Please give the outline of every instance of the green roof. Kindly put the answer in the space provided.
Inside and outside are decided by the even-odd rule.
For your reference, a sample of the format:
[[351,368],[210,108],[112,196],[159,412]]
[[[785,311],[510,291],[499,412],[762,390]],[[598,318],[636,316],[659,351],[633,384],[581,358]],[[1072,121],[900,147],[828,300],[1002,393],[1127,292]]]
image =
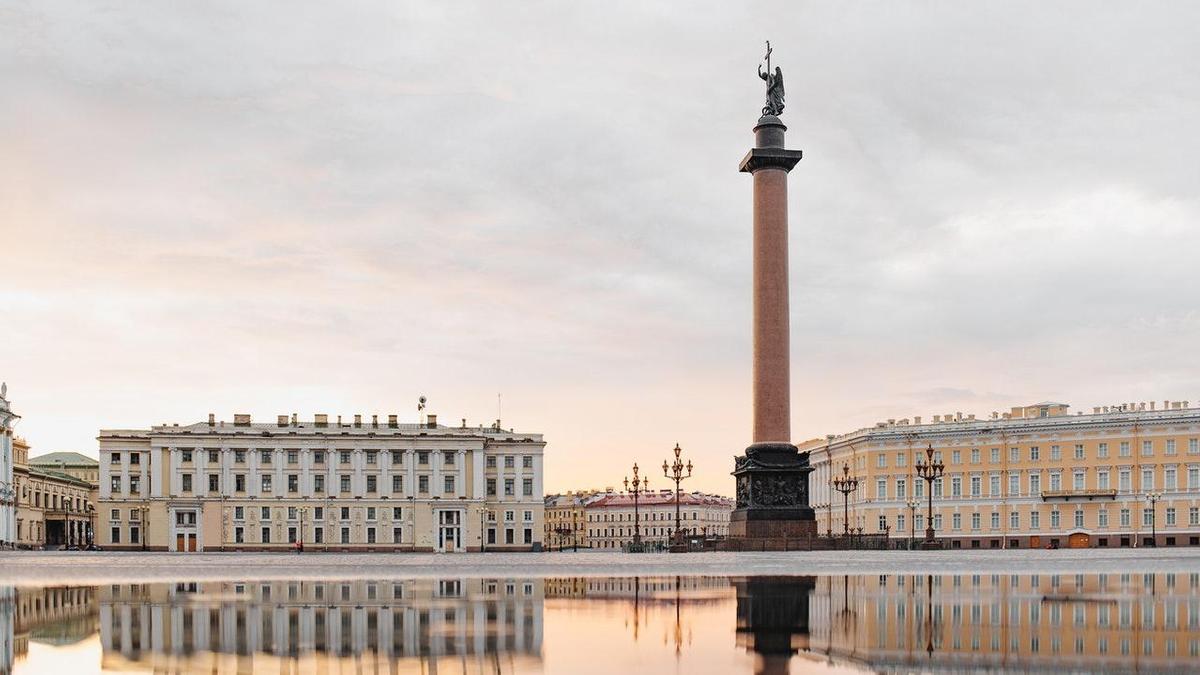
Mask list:
[[76,452],[66,451],[54,452],[28,459],[29,466],[59,466],[61,465],[72,466],[82,465],[87,466],[98,466],[98,460],[89,457]]

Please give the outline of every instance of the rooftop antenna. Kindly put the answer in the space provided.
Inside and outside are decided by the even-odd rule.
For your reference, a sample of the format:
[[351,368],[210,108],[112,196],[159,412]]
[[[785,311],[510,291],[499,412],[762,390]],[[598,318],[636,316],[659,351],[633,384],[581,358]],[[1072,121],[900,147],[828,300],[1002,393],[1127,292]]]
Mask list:
[[502,398],[501,393],[497,393],[497,404],[498,408],[497,423],[498,428],[501,424],[502,416]]

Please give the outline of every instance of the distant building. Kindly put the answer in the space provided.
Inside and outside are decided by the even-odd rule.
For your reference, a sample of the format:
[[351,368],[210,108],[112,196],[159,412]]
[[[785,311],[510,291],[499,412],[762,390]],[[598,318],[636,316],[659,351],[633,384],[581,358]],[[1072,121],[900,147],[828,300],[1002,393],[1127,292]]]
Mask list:
[[99,485],[99,462],[95,459],[76,452],[60,451],[37,456],[29,459],[28,463],[30,467],[65,474],[94,485]]
[[[1190,407],[1186,400],[1098,406],[1088,414],[1069,414],[1067,403],[1047,402],[1019,407],[981,419],[957,413],[888,421],[845,434],[801,443],[800,449],[811,453],[810,493],[821,530],[842,533],[848,510],[850,527],[873,533],[888,530],[893,538],[924,537],[928,502],[926,483],[916,474],[916,462],[925,460],[926,448],[932,446],[935,461],[945,462],[945,475],[932,485],[935,535],[952,548],[1200,546],[1200,408]],[[860,480],[846,507],[831,480],[847,471]]]
[[548,547],[563,547],[586,548],[590,544],[587,536],[585,505],[605,495],[604,491],[594,490],[547,495],[544,501],[545,519],[544,541]]
[[16,536],[16,504],[17,492],[14,477],[14,457],[13,442],[15,434],[14,427],[20,416],[12,412],[7,396],[7,383],[0,383],[0,548],[9,548],[15,546]]
[[369,551],[418,551],[539,550],[543,544],[543,440],[541,434],[515,432],[498,427],[440,426],[432,414],[421,424],[400,424],[394,414],[385,421],[355,415],[352,422],[317,414],[312,421],[280,415],[275,423],[252,423],[249,415],[238,414],[231,425],[215,419],[188,425],[164,425],[142,430],[101,430],[98,546],[112,550],[288,550],[301,541],[308,550]]
[[[610,493],[584,505],[588,542],[593,549],[618,549],[633,541],[635,530],[635,507],[633,495],[628,493]],[[725,497],[694,492],[681,494],[679,504],[681,529],[691,535],[711,537],[724,537],[728,535],[730,513],[734,507],[734,501]],[[675,492],[668,490],[639,495],[636,513],[642,541],[651,544],[667,544],[675,527]]]
[[[96,483],[46,467],[59,465],[40,462],[49,455],[28,459],[29,448],[24,439],[14,439],[14,482],[17,487],[16,546],[25,549],[35,549],[88,546],[92,542],[95,511]],[[83,467],[90,463],[92,469],[80,468],[80,474],[96,474],[98,462],[79,454],[75,463]],[[56,455],[77,453],[50,453]]]

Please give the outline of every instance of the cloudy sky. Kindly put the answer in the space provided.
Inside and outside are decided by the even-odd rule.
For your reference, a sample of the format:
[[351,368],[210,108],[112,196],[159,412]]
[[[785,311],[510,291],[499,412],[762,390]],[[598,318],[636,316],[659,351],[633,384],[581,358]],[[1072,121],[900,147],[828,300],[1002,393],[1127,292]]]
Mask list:
[[1200,399],[1200,202],[1200,7],[1191,3],[855,3],[312,3],[80,3],[41,0],[0,5],[0,371],[34,452],[71,449],[95,455],[97,430],[234,415],[397,413],[411,420],[421,393],[444,421],[491,422],[502,392],[504,425],[547,434],[547,490],[618,484],[632,463],[658,465],[677,441],[699,467],[693,487],[729,494],[732,457],[749,442],[750,179],[736,170],[763,102],[755,69],[768,38],[787,82],[789,145],[806,153],[791,178],[794,439],[847,431],[889,417],[990,411],[1052,398],[1083,408],[1119,401]]

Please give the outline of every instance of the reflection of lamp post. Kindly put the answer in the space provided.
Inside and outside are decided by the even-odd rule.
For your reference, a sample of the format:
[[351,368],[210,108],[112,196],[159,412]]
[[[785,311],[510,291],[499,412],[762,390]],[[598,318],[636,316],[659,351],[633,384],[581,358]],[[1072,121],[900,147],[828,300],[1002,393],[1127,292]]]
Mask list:
[[934,452],[931,444],[927,447],[925,463],[918,460],[916,467],[917,475],[927,482],[928,502],[928,520],[924,547],[934,548],[934,524],[932,508],[933,485],[935,481],[943,476],[945,464],[941,461],[933,462]]
[[633,473],[633,478],[632,483],[627,476],[624,480],[625,490],[633,495],[634,505],[634,525],[633,546],[640,549],[641,544],[640,523],[639,500],[640,494],[646,490],[648,486],[648,477],[639,477],[639,468],[636,461],[632,467]]
[[926,650],[928,656],[931,660],[934,649],[933,640],[933,607],[932,598],[933,578],[931,574],[927,576],[927,610],[926,615],[927,629],[927,643]]
[[910,511],[910,532],[909,547],[910,551],[915,541],[915,509],[919,506],[919,502],[915,498],[907,500],[906,505]]
[[844,534],[848,536],[851,532],[848,523],[848,495],[857,489],[859,482],[858,478],[850,475],[848,464],[843,464],[843,475],[833,479],[834,489],[843,494],[844,508]]
[[1145,497],[1150,503],[1152,535],[1152,541],[1151,546],[1157,547],[1156,528],[1156,503],[1162,498],[1163,494],[1161,491],[1150,491],[1145,493]]
[[[675,491],[675,537],[680,537],[680,484],[682,480],[691,477],[693,468],[690,459],[685,466],[681,459],[681,449],[678,442],[673,450],[675,458],[673,463],[669,465],[665,459],[663,465],[664,476],[674,481],[676,486]],[[685,467],[687,471],[686,475],[682,474]]]

